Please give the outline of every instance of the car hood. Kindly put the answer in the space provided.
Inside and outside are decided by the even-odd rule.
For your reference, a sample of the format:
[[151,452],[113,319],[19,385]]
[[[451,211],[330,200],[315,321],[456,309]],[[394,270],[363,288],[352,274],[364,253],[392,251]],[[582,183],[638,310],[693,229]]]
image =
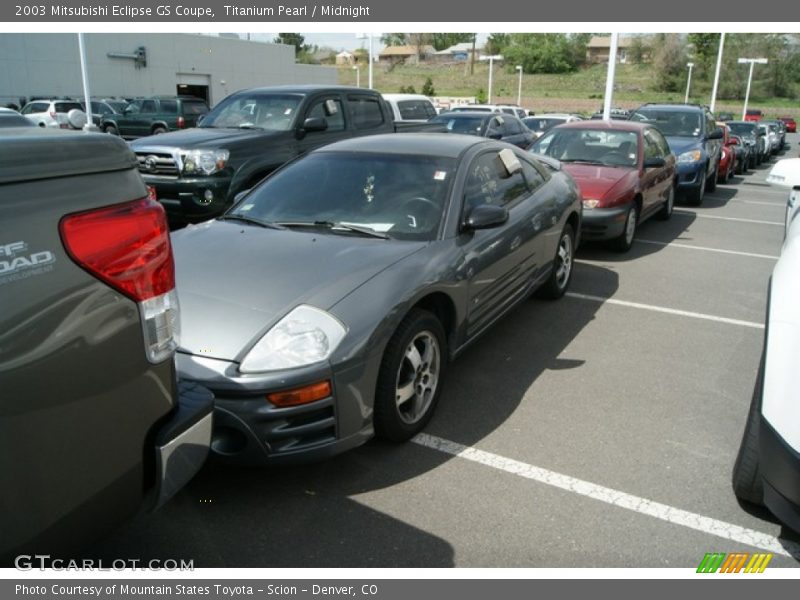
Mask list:
[[702,150],[703,146],[702,141],[698,138],[688,137],[666,136],[666,139],[671,150],[675,155],[676,157],[685,152],[696,150]]
[[223,360],[239,361],[254,343],[273,325],[297,305],[307,304],[326,310],[378,273],[424,247],[427,243],[366,238],[305,230],[276,230],[232,222],[210,221],[174,233],[172,238],[176,269],[176,285],[180,306],[181,332],[180,351]]
[[282,131],[272,131],[247,129],[199,127],[152,136],[142,137],[130,143],[134,152],[141,148],[158,147],[190,148],[199,147],[216,147],[229,141],[244,141],[254,138],[262,139],[266,136],[275,136],[287,133]]
[[631,181],[629,185],[633,185],[638,173],[634,168],[618,167],[612,167],[564,162],[561,167],[572,176],[579,188],[584,199],[595,199],[602,200],[606,194],[620,182],[628,177]]

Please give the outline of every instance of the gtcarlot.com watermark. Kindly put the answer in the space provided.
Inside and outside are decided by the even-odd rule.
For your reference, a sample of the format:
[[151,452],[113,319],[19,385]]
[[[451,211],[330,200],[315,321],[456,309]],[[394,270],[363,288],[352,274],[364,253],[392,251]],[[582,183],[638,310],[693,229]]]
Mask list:
[[16,569],[23,571],[39,570],[68,571],[122,571],[129,570],[152,571],[194,571],[194,561],[182,559],[152,559],[148,560],[134,559],[114,559],[110,561],[98,559],[67,559],[53,558],[49,555],[21,555],[17,556],[14,563]]

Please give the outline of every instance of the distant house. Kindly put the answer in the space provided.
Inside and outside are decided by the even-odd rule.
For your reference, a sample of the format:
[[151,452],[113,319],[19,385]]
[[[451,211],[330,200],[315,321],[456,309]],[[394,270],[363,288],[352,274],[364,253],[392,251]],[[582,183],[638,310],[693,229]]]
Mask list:
[[415,63],[419,61],[423,61],[435,54],[435,49],[429,45],[420,46],[412,45],[404,45],[402,46],[388,46],[381,51],[379,55],[379,61],[386,64],[409,63]]
[[[441,51],[435,52],[434,57],[437,62],[464,61],[469,60],[472,52],[472,42],[464,42],[452,46]],[[476,45],[475,50],[476,58],[482,53],[483,48]]]
[[353,65],[355,62],[355,58],[354,54],[347,51],[343,51],[337,54],[336,53],[335,64],[338,65]]
[[[634,62],[636,58],[632,50],[637,44],[641,44],[641,62],[650,62],[651,58],[651,40],[649,36],[620,36],[618,40],[617,57],[617,62],[623,64]],[[611,36],[593,36],[587,45],[586,61],[591,64],[607,63],[609,59],[611,43]]]

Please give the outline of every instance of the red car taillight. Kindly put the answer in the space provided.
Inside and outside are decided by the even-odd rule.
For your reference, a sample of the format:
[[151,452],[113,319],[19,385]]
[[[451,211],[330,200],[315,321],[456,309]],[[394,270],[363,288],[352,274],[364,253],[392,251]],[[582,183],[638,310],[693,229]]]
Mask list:
[[185,119],[183,116],[179,116],[177,120],[177,126],[180,130],[181,129],[185,127]]
[[81,267],[116,290],[138,303],[143,323],[146,354],[151,362],[159,362],[171,355],[177,344],[178,308],[175,284],[174,264],[167,222],[162,206],[157,202],[145,198],[130,202],[66,216],[61,221],[59,227],[63,243],[70,257]]

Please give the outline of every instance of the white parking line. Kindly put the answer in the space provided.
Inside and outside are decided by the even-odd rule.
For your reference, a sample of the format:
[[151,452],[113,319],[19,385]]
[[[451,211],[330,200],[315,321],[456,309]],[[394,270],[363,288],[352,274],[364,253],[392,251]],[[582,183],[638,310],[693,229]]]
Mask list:
[[688,311],[615,299],[572,292],[567,292],[566,296],[577,299],[622,306],[687,317],[758,329],[764,329],[764,325],[760,323],[734,319],[707,314]]
[[745,252],[691,245],[674,242],[662,242],[654,240],[649,240],[636,238],[636,243],[642,243],[662,246],[682,248],[696,250],[721,253],[742,256],[775,260],[779,258],[778,256],[766,255],[762,254]]
[[744,544],[787,557],[800,558],[800,545],[774,536],[653,501],[515,460],[467,446],[432,435],[420,433],[411,440],[416,444],[518,476],[603,502],[618,507],[707,534]]
[[712,219],[757,224],[774,225],[782,227],[784,226],[784,222],[769,221],[749,219],[702,214],[694,211],[682,210],[674,210],[673,214],[688,216],[693,216],[700,218]]
[[783,201],[772,201],[774,202],[766,201],[738,200],[734,200],[734,202],[746,203],[748,204],[768,206],[784,209],[786,208],[787,202],[785,198]]

